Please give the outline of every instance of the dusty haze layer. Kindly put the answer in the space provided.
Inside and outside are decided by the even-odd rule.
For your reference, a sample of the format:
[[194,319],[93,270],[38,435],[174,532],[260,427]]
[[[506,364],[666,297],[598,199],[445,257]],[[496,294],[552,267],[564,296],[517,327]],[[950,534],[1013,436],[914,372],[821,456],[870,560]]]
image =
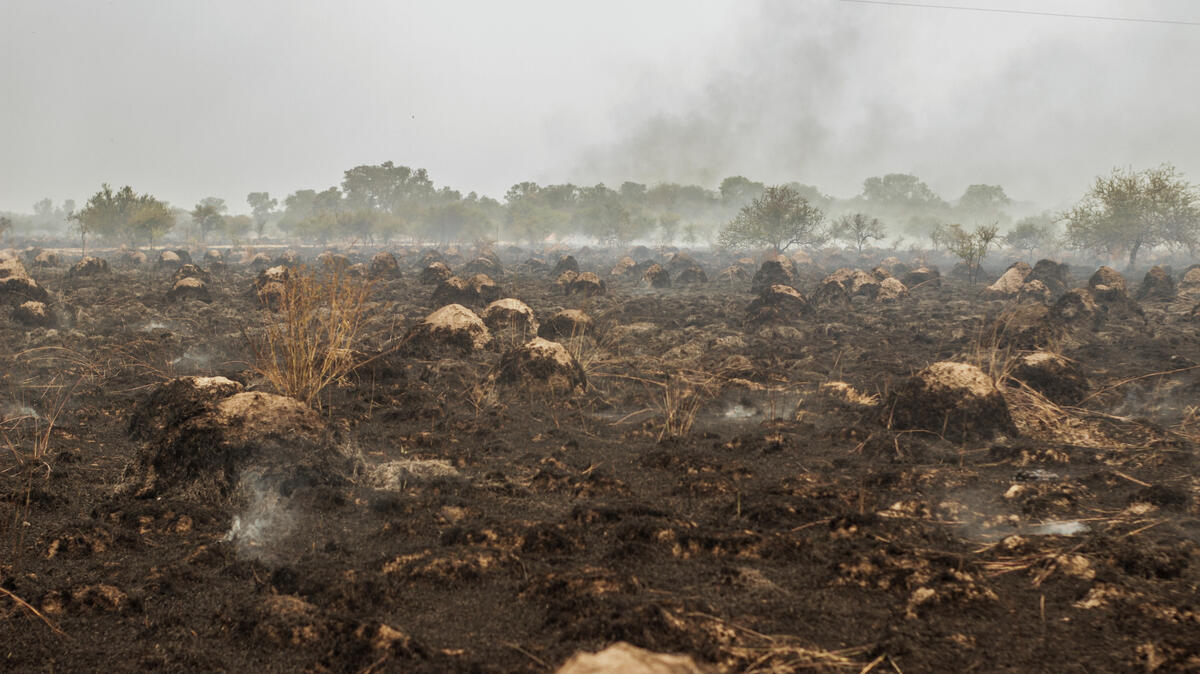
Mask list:
[[[892,172],[914,172],[949,199],[972,183],[1001,184],[1012,197],[1053,207],[1079,198],[1092,176],[1118,166],[1144,167],[1172,161],[1194,181],[1200,178],[1200,134],[1195,133],[1200,79],[1200,26],[1165,25],[859,4],[835,1],[662,3],[610,2],[585,8],[574,3],[230,2],[180,3],[53,0],[4,3],[0,10],[0,158],[0,210],[26,211],[41,197],[85,199],[103,183],[128,184],[184,207],[213,194],[240,208],[248,191],[286,192],[336,185],[346,167],[389,160],[427,168],[437,184],[499,196],[514,182],[681,181],[713,187],[723,176],[740,173],[768,182],[798,180],[843,197],[858,193],[864,177]],[[1185,0],[1008,2],[946,0],[943,4],[1200,21],[1200,8]]]

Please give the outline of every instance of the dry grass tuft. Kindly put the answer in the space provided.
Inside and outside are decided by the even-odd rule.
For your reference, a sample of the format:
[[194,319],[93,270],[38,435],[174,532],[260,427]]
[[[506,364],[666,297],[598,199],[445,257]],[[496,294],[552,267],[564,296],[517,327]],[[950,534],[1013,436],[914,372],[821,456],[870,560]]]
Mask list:
[[710,375],[690,373],[669,374],[665,382],[649,382],[659,388],[659,394],[653,398],[655,407],[661,419],[661,425],[658,437],[659,443],[666,439],[675,439],[687,436],[691,431],[698,413],[703,404],[713,397],[716,378]]
[[319,408],[319,394],[331,384],[340,380],[361,364],[353,349],[361,338],[371,282],[348,277],[342,265],[331,264],[320,270],[295,268],[287,281],[277,320],[268,323],[259,339],[247,338],[254,353],[255,368],[279,393]]

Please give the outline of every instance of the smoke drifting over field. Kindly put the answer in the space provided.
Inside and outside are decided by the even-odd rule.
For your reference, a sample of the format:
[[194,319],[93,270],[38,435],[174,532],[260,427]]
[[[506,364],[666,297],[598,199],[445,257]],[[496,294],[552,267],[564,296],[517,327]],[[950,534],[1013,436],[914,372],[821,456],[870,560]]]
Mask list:
[[[1092,176],[1118,166],[1151,166],[1170,161],[1192,176],[1200,172],[1200,138],[1193,119],[1197,94],[1182,84],[1195,79],[1200,58],[1200,27],[839,3],[760,3],[733,28],[739,38],[700,56],[706,76],[697,82],[655,78],[619,107],[613,125],[620,141],[592,146],[578,171],[593,179],[667,180],[707,184],[738,173],[769,181],[799,180],[845,197],[857,192],[864,177],[892,172],[916,173],[947,198],[955,198],[968,183],[1004,184],[1010,195],[1052,206],[1078,198]],[[1186,3],[1059,2],[1052,8],[1043,3],[1001,3],[1006,8],[1200,21],[1196,6]]]
[[[0,10],[0,84],[6,103],[0,110],[0,210],[25,211],[42,196],[81,201],[103,182],[132,185],[181,206],[213,194],[239,206],[249,191],[289,192],[335,185],[346,167],[389,160],[427,168],[437,184],[499,196],[518,182],[695,182],[711,188],[730,173],[768,182],[800,181],[845,198],[856,194],[867,176],[913,172],[950,200],[971,183],[1002,184],[1012,197],[1052,207],[1078,199],[1092,176],[1118,166],[1147,167],[1171,161],[1193,179],[1200,175],[1200,135],[1194,132],[1200,27],[834,2],[612,3],[585,10],[572,3],[408,4],[381,0],[352,3],[116,3],[57,0],[44,3],[7,3]],[[1200,21],[1200,10],[1184,0],[1137,3],[1072,0],[1004,2],[944,0],[949,4],[1101,15]]]

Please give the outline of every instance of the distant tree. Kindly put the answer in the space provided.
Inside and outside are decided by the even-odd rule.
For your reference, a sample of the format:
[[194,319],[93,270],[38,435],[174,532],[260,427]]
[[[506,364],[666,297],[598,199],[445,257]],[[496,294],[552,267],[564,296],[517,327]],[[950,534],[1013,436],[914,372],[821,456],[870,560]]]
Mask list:
[[681,219],[679,215],[674,213],[663,213],[658,218],[658,227],[661,234],[662,243],[669,245],[676,240],[678,233]]
[[882,177],[869,177],[864,182],[862,196],[865,201],[875,205],[912,212],[933,207],[945,207],[945,202],[937,194],[916,176],[909,174],[888,174]]
[[147,195],[142,195],[127,224],[130,238],[134,241],[144,239],[152,249],[155,243],[168,233],[175,225],[175,215],[167,204]]
[[977,227],[973,232],[968,233],[958,224],[953,224],[945,229],[945,237],[947,248],[964,262],[967,268],[971,284],[977,282],[981,268],[981,262],[998,238],[998,226],[994,224]]
[[1076,206],[1061,215],[1066,224],[1066,240],[1074,247],[1110,255],[1128,252],[1128,265],[1133,268],[1140,250],[1161,245],[1184,247],[1194,252],[1200,239],[1200,198],[1195,187],[1186,181],[1172,165],[1165,164],[1160,167],[1141,171],[1115,169],[1111,175],[1097,177],[1091,189]]
[[215,230],[222,230],[225,226],[224,212],[227,208],[223,199],[212,197],[208,197],[201,200],[190,213],[193,223],[200,232],[201,242],[205,242],[209,233]]
[[885,228],[879,220],[862,213],[842,215],[833,223],[833,237],[856,247],[857,252],[861,253],[863,249],[870,241],[883,239],[886,235]]
[[247,203],[251,207],[254,227],[257,238],[262,238],[265,227],[274,212],[274,210],[278,203],[276,199],[271,198],[268,192],[252,192],[247,195]]
[[224,219],[223,228],[226,235],[231,241],[242,240],[249,233],[254,226],[254,219],[248,215],[236,215],[234,216],[226,216]]
[[82,209],[72,215],[76,231],[81,235],[81,248],[86,255],[86,242],[89,235],[97,235],[107,239],[131,238],[133,234],[130,224],[134,214],[143,204],[143,199],[153,199],[147,195],[140,197],[128,185],[114,192],[108,184],[102,184],[101,190],[91,197]]
[[1000,185],[972,185],[967,187],[955,208],[960,217],[979,222],[994,222],[1003,224],[1012,221],[1006,210],[1013,202],[1004,191]]
[[7,216],[0,216],[0,240],[2,240],[12,228],[13,222],[11,218]]
[[819,245],[828,240],[828,234],[823,227],[824,215],[822,211],[805,200],[794,190],[786,186],[765,187],[762,194],[740,210],[736,217],[721,230],[719,240],[721,247],[736,248],[744,246],[768,246],[777,252],[781,252],[792,246],[808,246]]
[[1035,250],[1049,246],[1054,240],[1054,225],[1051,218],[1044,216],[1031,216],[1022,219],[1003,237],[1005,242],[1014,250],[1023,251],[1026,257],[1031,259]]
[[740,208],[749,203],[761,195],[765,188],[764,183],[752,181],[742,176],[731,176],[724,179],[719,186],[719,192],[722,203],[733,208]]

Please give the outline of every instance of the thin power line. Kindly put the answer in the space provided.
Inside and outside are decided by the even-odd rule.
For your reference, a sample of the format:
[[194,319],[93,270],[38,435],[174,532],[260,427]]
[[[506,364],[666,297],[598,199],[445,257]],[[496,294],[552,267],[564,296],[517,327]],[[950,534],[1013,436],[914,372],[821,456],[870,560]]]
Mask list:
[[888,0],[840,0],[844,2],[850,2],[864,4],[910,7],[967,11],[1029,15],[1051,17],[1146,23],[1179,25],[1200,26],[1200,22],[1177,20],[1121,17],[1048,12],[1042,11],[959,6],[906,2],[900,2]]

